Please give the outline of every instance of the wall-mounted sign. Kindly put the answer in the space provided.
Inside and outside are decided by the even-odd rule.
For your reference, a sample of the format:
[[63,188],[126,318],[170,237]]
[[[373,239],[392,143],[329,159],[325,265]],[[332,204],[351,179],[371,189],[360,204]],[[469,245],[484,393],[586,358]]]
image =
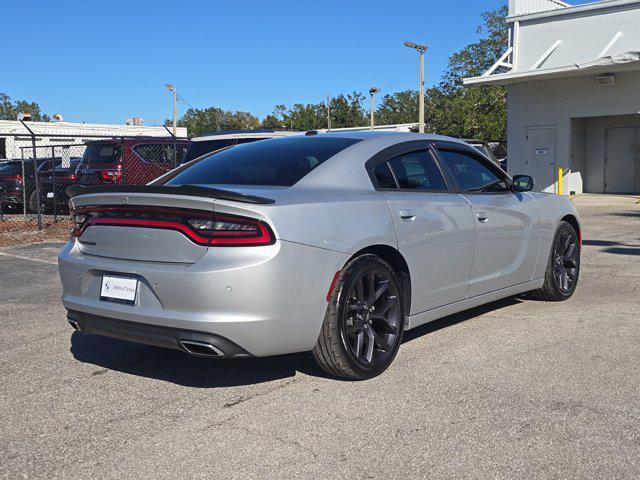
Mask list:
[[549,153],[549,147],[547,146],[538,146],[534,148],[535,154],[536,155],[548,155]]

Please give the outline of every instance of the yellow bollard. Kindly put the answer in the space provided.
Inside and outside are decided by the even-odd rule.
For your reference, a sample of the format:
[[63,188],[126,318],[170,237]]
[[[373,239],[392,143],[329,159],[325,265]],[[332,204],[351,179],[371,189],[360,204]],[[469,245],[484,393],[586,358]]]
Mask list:
[[560,195],[564,194],[563,193],[563,169],[564,168],[560,167],[558,169],[558,182],[557,193]]

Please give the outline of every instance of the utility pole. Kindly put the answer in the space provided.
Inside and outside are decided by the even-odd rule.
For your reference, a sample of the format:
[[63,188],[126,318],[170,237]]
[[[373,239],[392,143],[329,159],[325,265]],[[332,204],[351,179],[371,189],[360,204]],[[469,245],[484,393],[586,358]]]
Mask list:
[[165,85],[168,90],[172,92],[173,102],[173,119],[172,123],[173,129],[173,136],[176,137],[177,135],[177,92],[175,88],[172,84],[165,84]]
[[375,121],[374,120],[374,95],[379,92],[380,92],[380,89],[376,87],[373,87],[369,89],[370,99],[370,130],[374,130]]
[[326,106],[327,114],[327,131],[330,131],[331,129],[331,124],[330,105],[330,96],[331,95],[327,94],[327,108]]
[[423,45],[407,41],[403,44],[410,48],[417,50],[419,53],[419,112],[419,133],[424,133],[425,129],[424,114],[424,55],[428,48],[427,45]]

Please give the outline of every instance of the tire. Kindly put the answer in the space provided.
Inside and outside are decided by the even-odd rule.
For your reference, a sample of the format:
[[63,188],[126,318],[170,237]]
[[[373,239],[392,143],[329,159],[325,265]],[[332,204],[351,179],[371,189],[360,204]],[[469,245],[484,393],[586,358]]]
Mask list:
[[549,256],[543,286],[539,289],[529,292],[533,298],[546,301],[563,301],[569,299],[575,291],[579,279],[580,261],[580,247],[577,233],[571,224],[562,220],[556,231]]
[[[37,213],[38,212],[37,197],[36,191],[33,191],[29,197],[28,208],[31,213]],[[45,202],[41,202],[40,206],[41,210],[41,214],[43,214],[48,213],[50,209],[46,203]]]
[[396,274],[386,261],[375,255],[365,254],[350,261],[339,274],[334,286],[319,337],[312,353],[319,366],[328,373],[337,377],[354,380],[362,380],[374,377],[385,371],[394,359],[400,346],[404,329],[404,308],[400,284]]

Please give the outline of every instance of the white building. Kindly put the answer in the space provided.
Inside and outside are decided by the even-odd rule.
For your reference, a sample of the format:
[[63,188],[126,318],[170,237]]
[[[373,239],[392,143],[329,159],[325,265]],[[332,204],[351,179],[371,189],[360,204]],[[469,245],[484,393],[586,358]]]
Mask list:
[[[106,124],[94,124],[63,122],[24,122],[34,132],[39,155],[42,150],[46,156],[46,147],[58,145],[82,145],[85,141],[93,138],[143,136],[164,137],[171,137],[170,132],[163,126],[116,125]],[[0,120],[0,159],[7,158],[31,158],[32,139],[28,131],[20,121]],[[186,138],[187,134],[187,128],[179,127],[176,132],[177,137]]]
[[537,190],[557,191],[559,166],[563,169],[563,193],[640,193],[640,0],[609,0],[579,5],[571,5],[558,0],[509,0],[509,15],[507,22],[510,34],[510,45],[502,58],[481,77],[465,79],[465,85],[506,85],[508,90],[508,169],[511,174],[527,173],[535,177]]

